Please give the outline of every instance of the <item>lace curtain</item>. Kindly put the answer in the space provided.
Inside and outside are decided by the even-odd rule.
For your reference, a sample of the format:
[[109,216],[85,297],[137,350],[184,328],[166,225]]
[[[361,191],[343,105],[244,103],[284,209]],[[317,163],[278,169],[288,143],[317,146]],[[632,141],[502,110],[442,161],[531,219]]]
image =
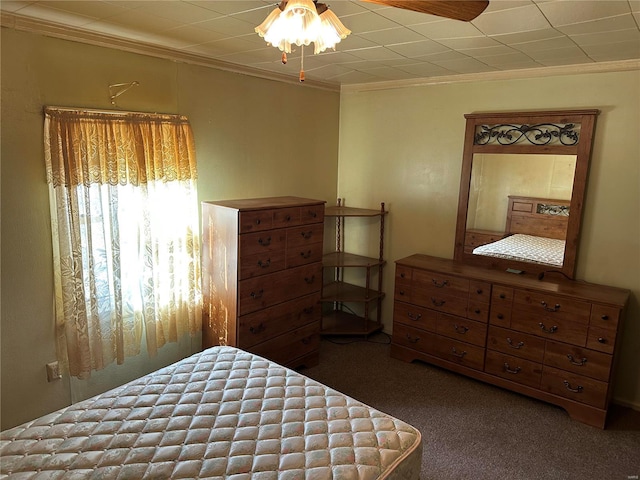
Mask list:
[[195,150],[191,128],[186,117],[172,115],[103,113],[46,108],[44,127],[45,158],[50,197],[54,265],[55,327],[59,360],[72,376],[88,378],[92,370],[98,370],[115,361],[122,363],[125,357],[139,354],[144,344],[151,357],[167,342],[176,342],[182,335],[199,333],[201,326],[200,262]]

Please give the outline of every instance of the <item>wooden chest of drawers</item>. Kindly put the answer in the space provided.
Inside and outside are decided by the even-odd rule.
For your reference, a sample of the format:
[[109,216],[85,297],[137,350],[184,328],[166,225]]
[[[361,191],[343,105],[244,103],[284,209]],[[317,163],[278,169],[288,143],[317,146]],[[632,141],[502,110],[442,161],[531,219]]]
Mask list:
[[504,272],[459,264],[453,261],[421,255],[414,255],[396,262],[396,272],[392,356],[406,361],[421,360],[561,406],[574,418],[588,424],[604,428],[611,395],[617,343],[629,294],[626,290],[574,281],[539,280]]
[[321,296],[324,214],[324,201],[292,197],[267,198],[208,202],[202,204],[203,226],[202,268],[203,282],[203,348],[218,345],[231,345],[250,351],[290,367],[309,366],[317,364],[321,313],[319,301]]

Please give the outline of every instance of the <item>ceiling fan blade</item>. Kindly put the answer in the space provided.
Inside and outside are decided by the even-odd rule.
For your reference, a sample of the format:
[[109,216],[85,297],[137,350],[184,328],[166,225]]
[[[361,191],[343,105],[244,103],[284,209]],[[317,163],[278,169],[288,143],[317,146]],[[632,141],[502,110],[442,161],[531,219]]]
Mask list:
[[474,19],[484,11],[489,4],[489,0],[410,0],[406,1],[386,0],[362,0],[367,2],[405,9],[428,14],[464,21],[470,21]]

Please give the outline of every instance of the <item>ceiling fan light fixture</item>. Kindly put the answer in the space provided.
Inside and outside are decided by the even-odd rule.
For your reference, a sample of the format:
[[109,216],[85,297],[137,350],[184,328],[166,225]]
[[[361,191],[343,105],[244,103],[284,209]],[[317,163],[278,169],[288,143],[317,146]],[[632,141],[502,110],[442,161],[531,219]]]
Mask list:
[[351,33],[340,21],[336,15],[328,9],[325,4],[313,2],[312,0],[286,0],[281,2],[277,8],[271,12],[262,24],[255,28],[256,33],[265,39],[267,43],[278,48],[285,53],[291,53],[291,45],[307,46],[314,42],[314,53],[318,54],[329,48],[334,48],[336,44]]

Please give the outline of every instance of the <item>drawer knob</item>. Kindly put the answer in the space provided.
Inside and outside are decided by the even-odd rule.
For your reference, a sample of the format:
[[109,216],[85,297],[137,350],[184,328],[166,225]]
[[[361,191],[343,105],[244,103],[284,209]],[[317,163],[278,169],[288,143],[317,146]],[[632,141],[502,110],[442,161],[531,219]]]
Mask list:
[[311,238],[313,233],[312,231],[307,231],[309,232],[301,232],[301,236],[305,239],[307,239]]
[[477,308],[474,311],[475,314],[478,315],[481,313],[481,309]]
[[261,220],[260,219],[256,219],[256,222],[255,220],[256,225],[260,225],[261,224]]
[[511,338],[507,337],[507,342],[511,348],[518,349],[522,348],[525,344],[521,341],[516,344],[514,344]]
[[479,288],[476,290],[476,292],[479,296],[480,295],[483,293],[483,290]]
[[546,328],[544,324],[541,322],[540,321],[539,325],[541,329],[542,330],[546,333],[552,334],[556,332],[558,328],[556,325],[555,327],[555,325],[549,328]]
[[431,297],[431,300],[434,306],[440,307],[444,305],[446,302],[445,300],[437,299],[433,297]]
[[249,329],[250,332],[254,334],[258,334],[264,331],[266,327],[265,327],[263,323],[260,323],[257,327],[251,326]]
[[432,278],[432,281],[434,285],[438,288],[442,288],[448,285],[448,281],[446,280],[440,282],[436,279]]
[[271,242],[271,238],[270,236],[265,239],[261,238],[259,238],[258,243],[262,246],[269,246]]
[[466,333],[469,329],[468,327],[461,325],[454,324],[454,328],[457,333],[462,334],[466,334]]
[[571,354],[567,354],[567,357],[570,363],[577,366],[584,366],[587,361],[587,358],[583,358],[580,360],[579,361],[574,358]]
[[609,320],[609,316],[605,314],[601,316],[601,319],[605,321]]
[[309,214],[312,218],[316,218],[317,217],[317,213],[313,211],[309,210]]
[[455,347],[452,347],[452,355],[453,355],[459,358],[463,358],[467,353],[466,351],[458,352]]
[[314,283],[315,279],[315,275],[310,276],[312,277],[305,277],[304,279],[307,284],[311,284]]
[[572,387],[570,383],[568,381],[564,380],[563,382],[567,390],[568,390],[574,393],[580,393],[583,391],[583,387],[578,385],[576,388]]
[[419,314],[415,315],[410,312],[408,312],[407,315],[411,320],[416,321],[420,320],[422,316],[422,314],[418,313]]
[[561,307],[560,304],[555,304],[555,306],[554,307],[550,307],[545,301],[541,301],[541,304],[544,309],[549,312],[557,312],[560,308]]
[[402,274],[401,272],[400,277],[404,279],[405,278],[405,274],[403,272]]
[[499,294],[499,298],[502,299],[506,299],[506,295],[504,293],[500,293],[502,294]]
[[285,219],[287,222],[291,221],[291,216],[289,215],[288,214],[285,218]]
[[302,258],[306,259],[310,258],[311,254],[312,254],[311,250],[306,251],[308,252],[301,252],[300,254]]
[[264,290],[262,289],[257,292],[251,292],[250,296],[254,299],[258,299],[262,297],[264,292]]
[[598,342],[603,344],[607,342],[605,338],[601,337],[600,336],[597,340]]
[[260,259],[257,263],[259,267],[264,268],[268,268],[270,265],[270,258],[264,262],[261,260]]
[[511,369],[508,363],[506,362],[505,361],[504,366],[505,372],[512,374],[518,374],[521,370],[521,368],[519,367],[515,367],[515,369]]
[[497,316],[497,317],[499,320],[503,320],[504,319],[504,315],[502,313],[498,313]]
[[412,343],[417,343],[420,339],[420,337],[412,337],[411,335],[407,334],[406,335],[407,340],[411,342]]
[[399,293],[399,295],[405,295],[405,294],[404,290],[400,290]]

